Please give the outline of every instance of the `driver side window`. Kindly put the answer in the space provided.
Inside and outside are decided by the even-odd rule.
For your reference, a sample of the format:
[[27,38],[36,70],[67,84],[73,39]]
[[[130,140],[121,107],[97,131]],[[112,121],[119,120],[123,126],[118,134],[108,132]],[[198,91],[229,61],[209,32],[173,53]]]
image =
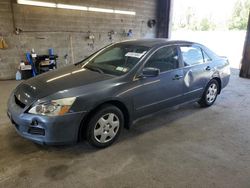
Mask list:
[[177,47],[173,46],[168,46],[159,49],[152,55],[145,65],[145,67],[150,67],[157,68],[162,72],[179,68],[178,53]]

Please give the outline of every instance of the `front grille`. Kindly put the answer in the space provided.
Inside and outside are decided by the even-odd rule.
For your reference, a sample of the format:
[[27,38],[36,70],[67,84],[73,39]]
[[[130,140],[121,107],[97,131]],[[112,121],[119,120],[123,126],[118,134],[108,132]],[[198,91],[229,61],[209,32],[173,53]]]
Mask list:
[[15,102],[19,107],[24,108],[25,108],[26,105],[19,100],[16,96],[14,96],[15,100]]
[[28,133],[30,134],[39,135],[43,135],[44,137],[45,133],[45,130],[41,128],[35,127],[31,127],[28,129]]

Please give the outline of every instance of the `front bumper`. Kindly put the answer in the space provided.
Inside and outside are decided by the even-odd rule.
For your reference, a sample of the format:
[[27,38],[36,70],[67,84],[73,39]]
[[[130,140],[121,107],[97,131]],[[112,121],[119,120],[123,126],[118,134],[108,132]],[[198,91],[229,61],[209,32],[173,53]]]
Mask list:
[[68,144],[77,142],[78,138],[78,134],[81,122],[86,112],[80,112],[72,113],[60,116],[49,117],[49,116],[36,115],[23,112],[26,111],[15,103],[13,94],[11,96],[8,103],[8,111],[7,113],[12,123],[15,127],[16,131],[23,137],[33,141],[40,144],[53,145],[57,145]]

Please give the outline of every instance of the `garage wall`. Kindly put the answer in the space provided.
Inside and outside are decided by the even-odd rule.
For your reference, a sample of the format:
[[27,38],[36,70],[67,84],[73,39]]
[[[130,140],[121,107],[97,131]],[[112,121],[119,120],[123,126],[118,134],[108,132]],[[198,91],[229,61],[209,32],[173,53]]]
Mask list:
[[[0,50],[0,80],[7,79],[11,79],[15,77],[16,69],[20,61],[25,59],[24,54],[34,48],[37,54],[48,54],[48,48],[54,48],[55,53],[59,55],[59,66],[64,66],[66,63],[64,56],[68,54],[67,59],[68,63],[76,62],[80,60],[109,43],[134,38],[148,38],[155,37],[156,32],[154,28],[148,28],[147,23],[148,19],[156,19],[156,1],[152,0],[98,0],[73,0],[69,1],[65,0],[59,0],[55,1],[45,0],[53,2],[103,8],[109,8],[123,10],[135,11],[137,15],[127,15],[71,10],[30,6],[13,3],[13,10],[11,7],[11,0],[0,0],[0,37],[2,35],[10,47],[4,50]],[[19,35],[13,34],[14,27],[19,28],[23,31]],[[128,38],[126,33],[132,28],[133,36]],[[88,39],[89,32],[95,36],[94,40]],[[112,31],[115,33],[110,40],[108,33]]]

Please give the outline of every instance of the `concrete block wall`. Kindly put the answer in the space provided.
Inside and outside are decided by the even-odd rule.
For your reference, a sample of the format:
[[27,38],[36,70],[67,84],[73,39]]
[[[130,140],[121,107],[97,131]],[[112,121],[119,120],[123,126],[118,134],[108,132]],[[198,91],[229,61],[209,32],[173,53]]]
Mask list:
[[[130,15],[114,14],[73,10],[39,7],[17,4],[11,0],[0,0],[0,38],[2,34],[10,48],[3,50],[0,49],[0,80],[9,79],[13,79],[20,61],[25,59],[24,53],[34,48],[37,54],[48,54],[48,48],[54,48],[55,53],[59,55],[59,67],[66,64],[64,57],[68,53],[67,63],[76,62],[104,46],[112,42],[129,39],[126,34],[130,28],[133,32],[133,38],[146,38],[155,37],[156,33],[156,29],[147,27],[147,21],[150,19],[156,19],[156,0],[87,0],[83,1],[79,0],[57,0],[56,2],[75,5],[89,6],[93,7],[135,11],[135,16]],[[19,28],[23,31],[18,36],[13,32],[14,27]],[[95,40],[88,39],[88,31],[94,34]],[[111,31],[115,31],[112,40],[110,40],[108,34]],[[52,0],[46,0],[46,2],[55,2]],[[13,3],[13,9],[11,9],[11,3]]]

